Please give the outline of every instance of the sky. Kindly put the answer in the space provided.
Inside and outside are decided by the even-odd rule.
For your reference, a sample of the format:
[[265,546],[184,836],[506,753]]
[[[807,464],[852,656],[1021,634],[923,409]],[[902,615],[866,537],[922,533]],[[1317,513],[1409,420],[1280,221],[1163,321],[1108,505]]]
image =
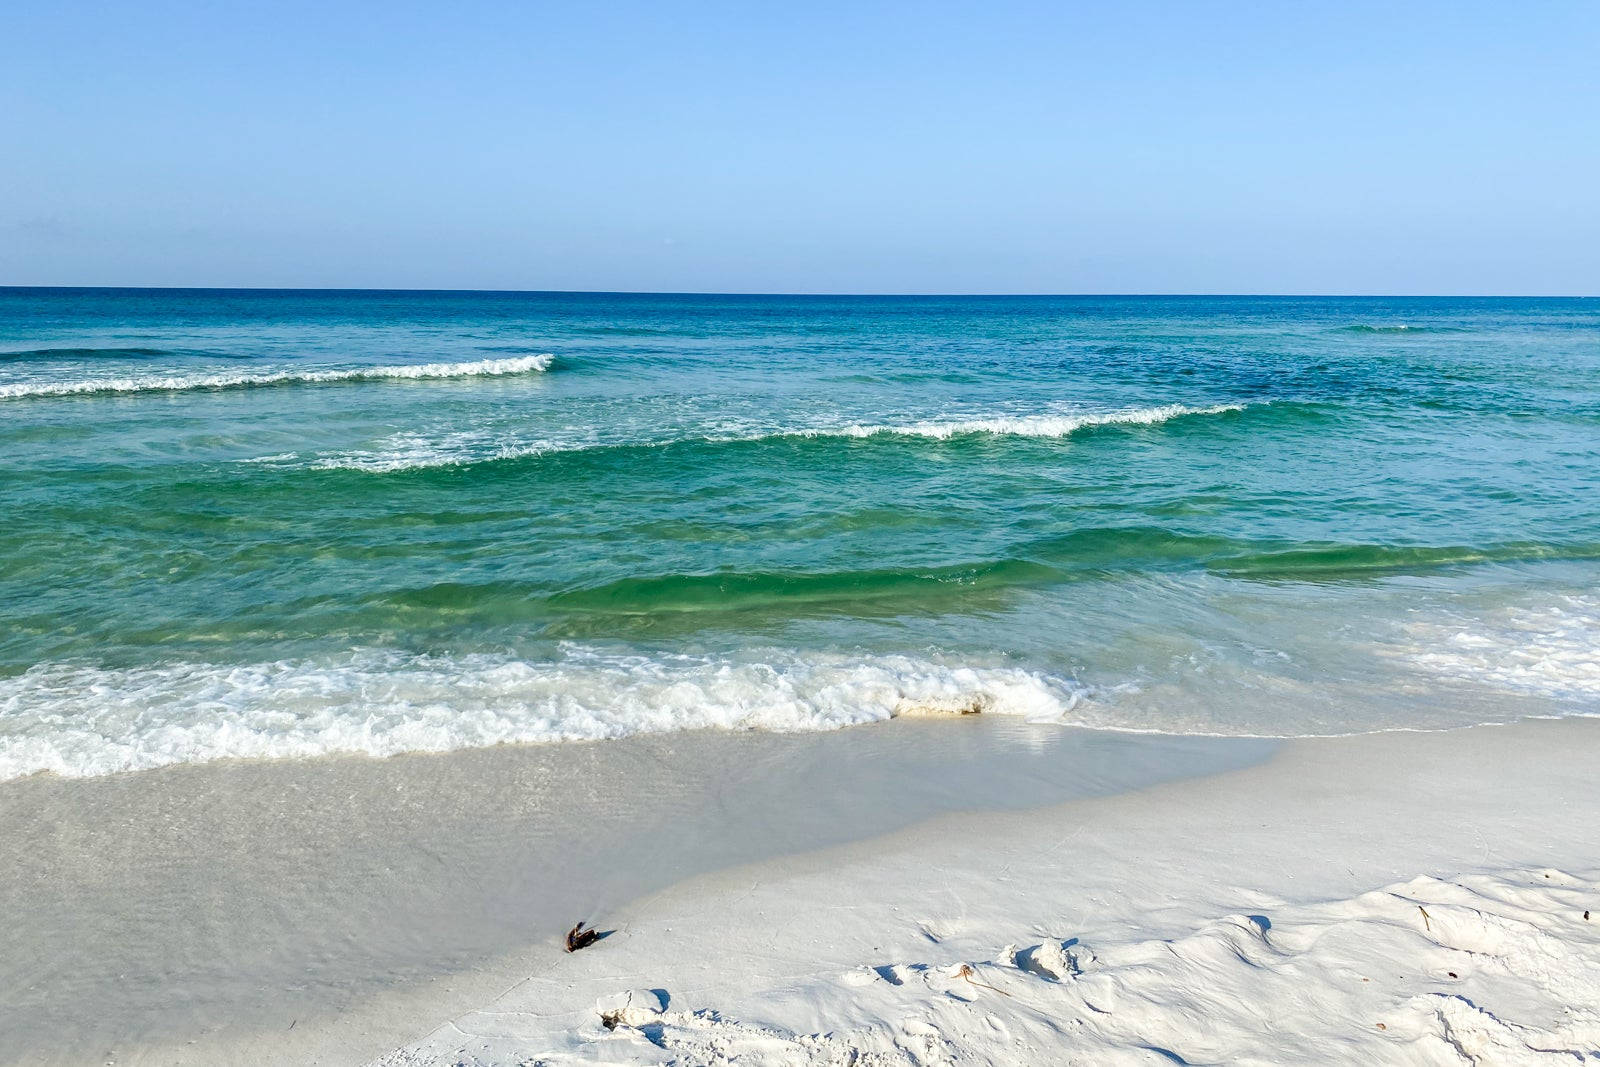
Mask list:
[[0,28],[0,284],[252,286],[845,293],[1215,293],[1600,294],[1600,3],[1018,3],[403,3],[101,3],[7,0]]

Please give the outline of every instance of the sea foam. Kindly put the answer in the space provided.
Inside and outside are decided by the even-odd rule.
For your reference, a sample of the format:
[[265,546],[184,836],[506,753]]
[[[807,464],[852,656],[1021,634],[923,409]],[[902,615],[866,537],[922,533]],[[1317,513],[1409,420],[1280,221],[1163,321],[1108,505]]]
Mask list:
[[1058,720],[1089,692],[1073,680],[1021,668],[965,665],[900,655],[848,655],[773,651],[761,656],[651,655],[566,645],[555,660],[541,661],[486,654],[443,656],[366,649],[334,658],[235,665],[183,662],[119,669],[49,663],[0,681],[0,781],[46,770],[67,776],[86,776],[235,757],[310,757],[334,753],[393,754],[481,747],[510,742],[559,742],[713,727],[783,731],[826,730],[908,714],[970,711]]
[[1407,651],[1408,659],[1432,673],[1516,693],[1523,693],[1600,707],[1600,597],[1567,594],[1544,604],[1511,606],[1483,615],[1413,623],[1405,629],[1416,643]]
[[326,470],[346,469],[373,473],[470,465],[476,463],[519,458],[553,452],[582,450],[586,445],[543,439],[504,439],[483,431],[457,431],[434,436],[419,432],[405,432],[391,435],[374,448],[341,451],[308,457],[296,455],[265,457],[261,462],[291,464]]
[[806,435],[832,435],[854,437],[869,437],[881,435],[909,436],[942,439],[972,435],[1060,438],[1094,427],[1124,425],[1154,425],[1185,416],[1224,414],[1244,410],[1244,404],[1228,404],[1199,407],[1172,404],[1103,412],[1002,416],[990,418],[921,421],[900,425],[855,425],[802,432]]
[[522,374],[547,371],[555,357],[547,353],[518,357],[456,362],[314,370],[288,369],[262,373],[204,373],[81,379],[74,381],[44,381],[0,384],[0,400],[102,393],[131,393],[212,390],[278,385],[395,379],[438,379]]
[[263,457],[252,462],[326,469],[344,469],[381,473],[509,460],[555,453],[631,447],[664,447],[692,442],[734,444],[792,439],[906,437],[943,441],[968,436],[1063,438],[1097,427],[1157,425],[1181,417],[1224,414],[1245,410],[1244,403],[1196,407],[1173,404],[1097,412],[1041,413],[958,419],[929,419],[896,423],[849,423],[802,426],[736,425],[606,442],[586,439],[525,438],[478,429],[432,434],[415,430],[394,434],[368,448],[318,454],[292,453]]

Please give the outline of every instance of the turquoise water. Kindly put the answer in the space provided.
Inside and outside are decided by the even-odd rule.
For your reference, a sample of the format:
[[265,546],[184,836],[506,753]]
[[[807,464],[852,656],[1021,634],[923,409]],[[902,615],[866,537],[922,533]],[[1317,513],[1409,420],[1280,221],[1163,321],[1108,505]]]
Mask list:
[[1286,736],[1600,711],[1600,301],[1515,299],[1045,298],[790,298],[539,294],[8,289],[0,303],[0,778],[42,769],[81,774],[222,756],[404,751],[705,726],[826,728],[908,712],[965,708],[1127,729]]

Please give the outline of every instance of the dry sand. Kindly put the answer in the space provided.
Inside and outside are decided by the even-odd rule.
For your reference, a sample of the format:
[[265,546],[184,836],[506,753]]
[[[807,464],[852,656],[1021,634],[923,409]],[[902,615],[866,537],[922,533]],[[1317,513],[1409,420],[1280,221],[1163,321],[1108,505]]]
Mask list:
[[1272,743],[1105,734],[970,717],[960,721],[894,722],[831,733],[792,735],[707,731],[591,743],[505,747],[440,755],[212,763],[85,779],[42,776],[0,784],[0,910],[8,926],[0,951],[0,1063],[355,1064],[377,1056],[492,997],[529,971],[550,965],[552,939],[580,917],[608,923],[628,902],[704,872],[890,833],[941,813],[1038,807],[1246,765],[1269,754]]
[[1405,733],[1294,742],[1261,767],[1022,813],[945,815],[889,837],[703,876],[622,910],[617,935],[572,957],[549,947],[521,984],[381,1061],[385,1066],[590,1063],[796,1065],[825,1064],[1569,1064],[1600,1061],[1600,720],[1566,720],[1433,734]]
[[[978,717],[793,736],[710,732],[589,744],[503,748],[438,756],[212,764],[81,780],[37,777],[0,786],[0,897],[9,930],[0,955],[0,1061],[14,1063],[505,1065],[539,1063],[807,1064],[1256,1063],[1538,1064],[1600,1061],[1600,720],[1281,742],[1106,734]],[[581,916],[613,933],[574,956],[560,951],[560,932]]]

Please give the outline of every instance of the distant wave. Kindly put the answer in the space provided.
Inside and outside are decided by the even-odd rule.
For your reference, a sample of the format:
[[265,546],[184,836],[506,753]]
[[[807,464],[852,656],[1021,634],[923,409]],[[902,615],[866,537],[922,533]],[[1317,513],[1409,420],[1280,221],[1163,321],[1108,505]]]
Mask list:
[[1358,323],[1339,327],[1342,332],[1370,334],[1411,334],[1434,333],[1453,333],[1468,332],[1465,328],[1452,326],[1399,324],[1362,324]]
[[321,370],[287,370],[264,373],[224,373],[135,376],[116,378],[99,378],[60,382],[31,382],[0,385],[0,399],[14,399],[92,394],[193,391],[349,381],[404,379],[441,379],[484,376],[503,376],[547,371],[553,361],[553,355],[545,353],[520,357],[449,363],[438,363]]
[[1018,668],[967,665],[905,655],[844,655],[776,650],[750,657],[620,653],[567,644],[559,658],[543,662],[498,655],[425,656],[366,649],[334,658],[235,665],[189,662],[120,669],[50,663],[0,681],[0,781],[44,771],[73,777],[227,758],[309,757],[335,753],[387,754],[483,747],[504,743],[556,742],[705,728],[822,731],[903,715],[954,714],[971,711],[1058,720],[1089,692],[1070,679]]
[[1244,410],[1244,404],[1229,404],[1199,407],[1172,404],[1168,405],[1108,412],[1075,414],[1047,414],[960,420],[930,420],[901,425],[856,425],[775,433],[761,436],[836,436],[860,438],[884,435],[921,437],[944,440],[954,437],[984,435],[1053,438],[1067,437],[1082,430],[1103,426],[1128,425],[1154,425],[1182,417],[1220,414]]
[[51,347],[0,352],[0,362],[13,361],[63,359],[114,359],[123,358],[134,359],[176,354],[169,350],[144,347]]
[[864,439],[882,437],[903,437],[936,440],[983,436],[1041,438],[1063,438],[1098,427],[1158,425],[1177,418],[1240,412],[1250,405],[1234,404],[1194,407],[1175,404],[1097,413],[1043,414],[956,420],[926,420],[897,424],[853,424],[789,428],[783,427],[738,429],[730,432],[689,433],[635,441],[604,442],[498,438],[483,431],[458,431],[433,437],[413,431],[394,435],[375,448],[309,456],[294,453],[264,457],[256,462],[327,469],[345,469],[376,473],[472,465],[562,453],[631,448],[659,448],[687,444],[744,444],[799,439]]

